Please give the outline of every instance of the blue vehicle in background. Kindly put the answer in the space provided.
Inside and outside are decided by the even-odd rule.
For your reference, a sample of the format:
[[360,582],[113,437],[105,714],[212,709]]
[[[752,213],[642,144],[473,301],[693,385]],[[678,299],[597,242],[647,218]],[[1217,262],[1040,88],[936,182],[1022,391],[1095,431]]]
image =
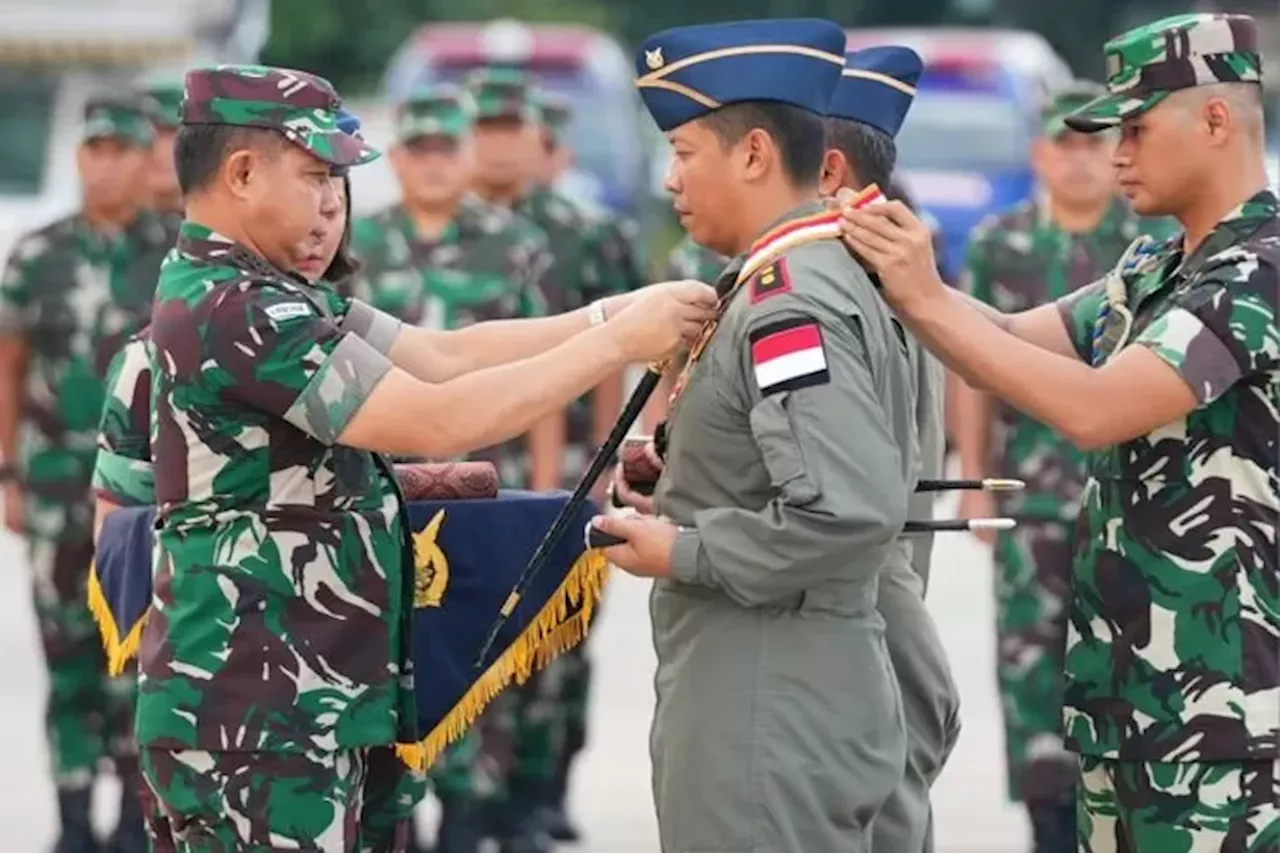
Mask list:
[[383,81],[383,96],[392,104],[402,101],[418,86],[438,82],[459,82],[472,69],[491,64],[512,65],[526,70],[548,89],[564,97],[572,105],[573,115],[566,142],[574,154],[575,170],[566,181],[572,192],[589,202],[625,216],[636,217],[647,199],[650,164],[641,105],[634,87],[631,56],[618,41],[598,29],[574,24],[530,24],[508,19],[482,23],[436,23],[423,26],[410,37],[391,59]]
[[1029,197],[1036,189],[1029,155],[1045,94],[1067,84],[1073,78],[1069,67],[1038,34],[1010,29],[864,29],[848,31],[848,51],[878,44],[901,44],[915,49],[925,65],[914,102],[898,138],[898,178],[919,206],[933,218],[943,234],[943,271],[948,279],[957,282],[970,232],[985,215],[1007,209]]

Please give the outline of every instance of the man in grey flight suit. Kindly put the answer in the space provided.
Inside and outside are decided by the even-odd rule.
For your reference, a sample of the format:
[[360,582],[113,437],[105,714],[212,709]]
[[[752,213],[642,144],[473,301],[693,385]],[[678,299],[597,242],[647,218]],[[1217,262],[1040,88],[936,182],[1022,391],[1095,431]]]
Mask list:
[[845,35],[837,24],[809,19],[738,22],[678,28],[648,38],[636,60],[642,99],[676,151],[667,185],[684,228],[696,242],[735,258],[717,284],[723,311],[714,332],[692,346],[661,433],[665,466],[654,495],[659,516],[601,517],[593,523],[625,541],[604,552],[619,569],[656,580],[650,605],[657,658],[657,703],[651,740],[655,797],[662,853],[859,853],[870,849],[873,822],[903,777],[907,748],[902,703],[876,607],[878,579],[902,531],[918,470],[915,377],[893,319],[864,270],[837,241],[817,191],[824,150],[823,118],[844,64]]
[[[924,600],[933,541],[931,532],[901,537],[881,576],[877,606],[886,623],[888,647],[903,699],[908,735],[908,757],[905,777],[875,822],[873,840],[874,853],[931,853],[933,846],[930,790],[959,736],[959,696],[943,646]],[[887,187],[896,159],[895,137],[911,105],[922,68],[920,57],[907,47],[879,46],[850,53],[826,117],[827,144],[821,188],[823,196],[834,196],[839,189],[860,190],[870,184]],[[922,479],[941,479],[944,453],[944,416],[941,397],[946,377],[940,363],[909,334],[903,334],[917,381],[917,411]],[[933,493],[917,492],[909,500],[909,517],[926,521],[932,514]]]

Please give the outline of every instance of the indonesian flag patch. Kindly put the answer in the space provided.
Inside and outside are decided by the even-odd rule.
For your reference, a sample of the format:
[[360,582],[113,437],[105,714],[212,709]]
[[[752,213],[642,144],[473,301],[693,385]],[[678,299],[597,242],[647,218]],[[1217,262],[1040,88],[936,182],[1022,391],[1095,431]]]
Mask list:
[[810,317],[799,316],[783,319],[760,326],[749,333],[753,369],[757,385],[763,396],[829,383],[830,378],[821,329],[818,323]]

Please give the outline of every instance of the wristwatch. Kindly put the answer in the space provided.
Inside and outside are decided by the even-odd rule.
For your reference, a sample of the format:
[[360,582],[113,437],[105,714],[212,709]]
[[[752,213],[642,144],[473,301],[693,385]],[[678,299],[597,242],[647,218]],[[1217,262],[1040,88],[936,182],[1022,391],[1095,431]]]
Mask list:
[[589,321],[589,325],[594,327],[605,323],[607,319],[603,299],[599,299],[590,303],[587,307],[587,314]]

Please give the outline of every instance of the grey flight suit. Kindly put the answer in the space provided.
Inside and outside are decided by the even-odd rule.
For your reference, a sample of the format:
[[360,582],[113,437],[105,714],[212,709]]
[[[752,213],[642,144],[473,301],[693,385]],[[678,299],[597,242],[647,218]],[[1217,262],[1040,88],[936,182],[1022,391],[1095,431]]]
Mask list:
[[[655,682],[657,702],[651,738],[654,789],[662,853],[864,853],[871,849],[870,824],[904,775],[907,747],[902,702],[876,606],[878,579],[906,520],[908,499],[917,477],[915,378],[890,314],[865,273],[838,240],[830,239],[798,245],[739,289],[669,412],[665,468],[655,491],[656,510],[682,527],[672,551],[672,576],[653,585],[651,612],[658,666]],[[785,324],[817,326],[827,369],[804,386],[771,385],[762,393],[752,340]],[[815,204],[790,213],[784,222],[822,210]],[[720,287],[744,264],[740,257],[727,268]]]
[[[934,534],[914,534],[900,539],[881,577],[877,606],[885,622],[889,651],[903,699],[908,735],[907,765],[904,777],[875,821],[873,853],[933,853],[931,790],[959,736],[959,696],[945,651],[924,599]],[[907,340],[916,373],[918,396],[917,408],[921,479],[938,479],[942,475],[944,450],[942,398],[945,376],[941,364],[907,333]],[[914,493],[909,502],[909,518],[920,520],[930,519],[934,493]]]

